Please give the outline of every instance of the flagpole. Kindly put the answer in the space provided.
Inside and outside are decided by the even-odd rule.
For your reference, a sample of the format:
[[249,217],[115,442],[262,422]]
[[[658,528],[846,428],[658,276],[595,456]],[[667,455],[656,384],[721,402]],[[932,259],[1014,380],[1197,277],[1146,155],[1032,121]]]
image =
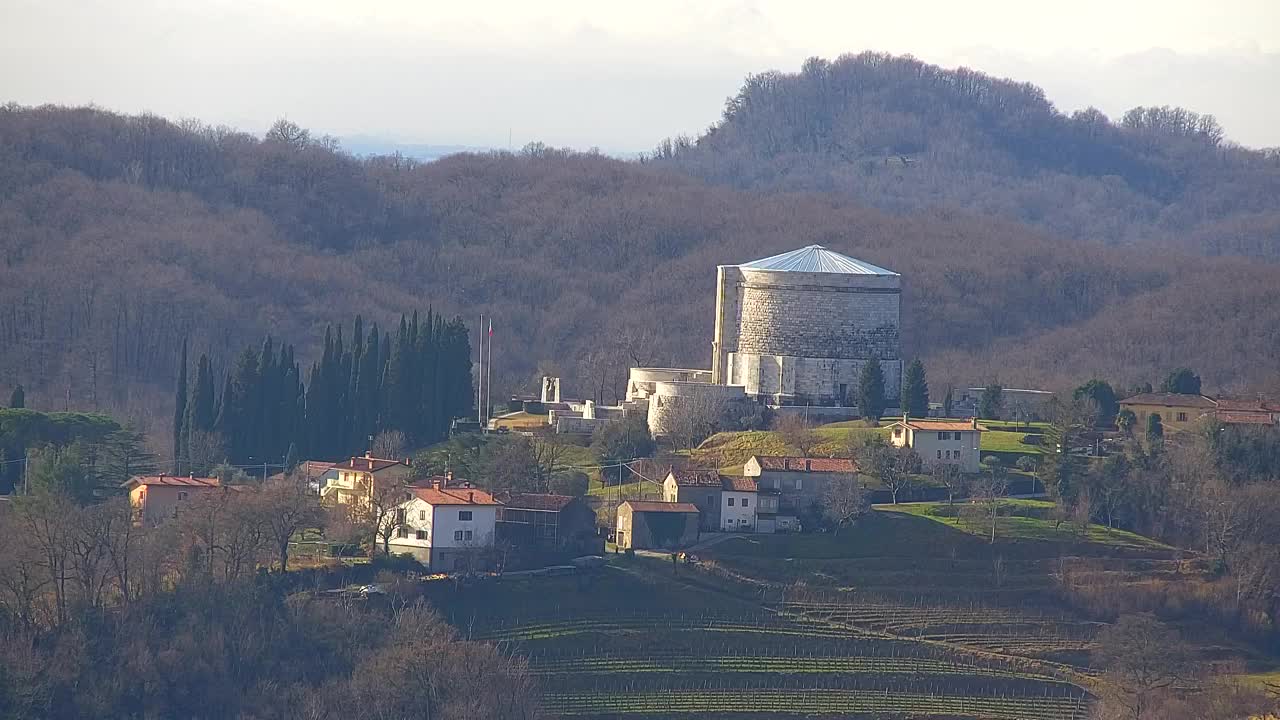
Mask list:
[[486,427],[488,417],[491,407],[491,382],[492,360],[492,343],[493,331],[492,318],[490,315],[488,326],[488,346],[487,357],[485,365],[486,378],[485,385],[485,403]]

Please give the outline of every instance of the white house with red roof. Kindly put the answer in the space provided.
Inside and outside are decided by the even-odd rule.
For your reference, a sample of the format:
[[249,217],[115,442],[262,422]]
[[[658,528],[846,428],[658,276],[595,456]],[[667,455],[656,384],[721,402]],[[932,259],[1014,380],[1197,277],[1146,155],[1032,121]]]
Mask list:
[[389,544],[393,553],[409,553],[433,571],[440,572],[475,569],[482,562],[484,551],[494,545],[497,517],[501,503],[490,494],[467,483],[454,487],[449,485],[446,478],[437,478],[428,486],[416,485],[404,488],[410,497],[396,508],[396,530]]
[[955,420],[920,420],[905,418],[890,425],[890,443],[896,447],[910,447],[920,456],[924,468],[928,469],[940,464],[954,465],[967,473],[977,473],[980,469],[980,451],[981,433],[987,429],[979,425],[976,418],[965,421]]

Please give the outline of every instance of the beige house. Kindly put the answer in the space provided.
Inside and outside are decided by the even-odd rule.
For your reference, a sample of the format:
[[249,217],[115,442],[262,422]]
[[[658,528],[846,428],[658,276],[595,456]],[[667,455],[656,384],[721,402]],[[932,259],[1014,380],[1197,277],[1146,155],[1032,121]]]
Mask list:
[[987,429],[979,425],[976,419],[964,421],[920,420],[906,418],[891,424],[890,443],[896,447],[910,447],[920,456],[924,468],[929,469],[941,464],[953,465],[968,473],[978,473],[980,468],[981,433]]
[[339,504],[366,503],[377,493],[388,487],[405,485],[411,470],[411,461],[386,459],[373,457],[369,452],[362,457],[355,457],[333,466],[327,472],[331,474],[336,473],[335,477],[320,489],[322,500]]
[[1195,394],[1163,393],[1142,393],[1119,401],[1120,408],[1132,411],[1136,417],[1137,422],[1134,430],[1140,433],[1146,430],[1150,416],[1158,414],[1164,431],[1179,431],[1189,429],[1206,416],[1215,414],[1218,405],[1213,399],[1203,395]]
[[130,504],[134,510],[136,522],[148,526],[156,526],[176,517],[183,507],[197,498],[216,492],[238,489],[233,486],[223,486],[217,477],[173,476],[161,474],[154,476],[137,476],[125,482],[122,486],[128,494]]
[[694,504],[628,500],[622,503],[617,510],[616,542],[618,547],[624,549],[647,549],[672,550],[690,545],[696,542],[699,536],[699,510]]

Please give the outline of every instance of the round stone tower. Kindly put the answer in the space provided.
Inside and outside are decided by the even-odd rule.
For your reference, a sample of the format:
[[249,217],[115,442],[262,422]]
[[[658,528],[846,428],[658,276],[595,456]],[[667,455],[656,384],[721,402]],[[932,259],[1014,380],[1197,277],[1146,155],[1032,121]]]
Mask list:
[[747,394],[777,404],[850,405],[862,368],[871,357],[878,358],[884,371],[886,396],[891,402],[898,396],[902,369],[899,334],[901,281],[897,273],[836,253],[816,244],[738,266],[718,266],[716,327],[713,345],[713,383],[743,386]]

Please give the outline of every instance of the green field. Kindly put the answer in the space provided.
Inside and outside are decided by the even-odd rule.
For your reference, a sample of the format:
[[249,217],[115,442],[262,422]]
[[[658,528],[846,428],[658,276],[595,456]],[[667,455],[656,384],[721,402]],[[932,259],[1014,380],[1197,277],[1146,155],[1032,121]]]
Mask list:
[[992,430],[981,434],[981,451],[1028,454],[1038,455],[1042,452],[1039,446],[1023,443],[1022,439],[1026,437],[1026,433]]
[[[1090,546],[1160,551],[1172,551],[1170,547],[1128,531],[1112,529],[1092,523],[1083,529],[1070,522],[1058,523],[1051,519],[1052,503],[1047,501],[1022,499],[1007,499],[1002,501],[996,525],[997,540],[1031,541]],[[945,503],[911,503],[907,504],[877,506],[881,511],[906,513],[931,520],[968,533],[987,537],[990,531],[989,522],[963,519],[964,504],[949,506]]]

